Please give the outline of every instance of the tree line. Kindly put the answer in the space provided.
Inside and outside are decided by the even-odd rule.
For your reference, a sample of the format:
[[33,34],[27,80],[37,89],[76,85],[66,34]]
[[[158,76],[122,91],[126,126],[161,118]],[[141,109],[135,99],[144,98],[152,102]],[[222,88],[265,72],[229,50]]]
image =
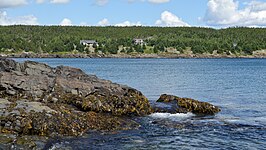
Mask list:
[[[266,49],[266,28],[256,28],[236,27],[224,29],[218,29],[198,27],[141,27],[137,26],[131,27],[116,27],[112,26],[104,27],[60,26],[28,26],[17,25],[13,26],[0,26],[0,53],[18,53],[23,52],[46,53],[74,52],[85,53],[90,53],[89,48],[81,44],[80,45],[80,40],[95,40],[99,43],[93,46],[95,54],[99,52],[116,54],[117,52],[124,53],[143,53],[147,52],[154,53],[158,53],[169,52],[168,47],[180,53],[184,53],[188,50],[195,54],[212,53],[215,51],[219,54],[225,53],[226,54],[236,53],[247,54],[252,54],[253,51]],[[140,38],[144,40],[145,44],[141,45],[132,43],[134,38]]]

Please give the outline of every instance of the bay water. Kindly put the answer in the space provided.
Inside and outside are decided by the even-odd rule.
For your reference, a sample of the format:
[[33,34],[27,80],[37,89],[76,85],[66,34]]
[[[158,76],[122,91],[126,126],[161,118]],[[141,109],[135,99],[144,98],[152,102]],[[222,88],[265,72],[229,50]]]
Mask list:
[[30,60],[45,63],[54,67],[61,65],[76,67],[81,69],[87,73],[96,75],[101,78],[110,80],[113,82],[130,86],[139,90],[147,97],[153,106],[161,94],[172,94],[181,97],[187,97],[203,101],[209,102],[220,107],[222,111],[214,116],[196,116],[190,113],[186,114],[177,114],[157,113],[146,117],[134,118],[141,125],[138,130],[120,131],[112,133],[94,132],[88,133],[81,137],[73,137],[51,141],[49,149],[266,149],[266,59],[135,59],[95,58],[91,59],[71,58],[66,59],[56,58],[46,59],[35,59],[15,59],[21,62],[26,60]]

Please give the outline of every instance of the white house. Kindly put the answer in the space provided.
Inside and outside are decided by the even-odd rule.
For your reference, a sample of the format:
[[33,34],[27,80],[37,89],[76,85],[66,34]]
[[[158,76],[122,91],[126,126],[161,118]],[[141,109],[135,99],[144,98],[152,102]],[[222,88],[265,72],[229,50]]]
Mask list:
[[80,43],[81,45],[92,46],[95,44],[98,46],[98,42],[97,42],[94,40],[80,40]]
[[144,44],[144,40],[143,39],[139,39],[135,38],[134,40],[133,38],[133,43],[137,45],[143,45]]

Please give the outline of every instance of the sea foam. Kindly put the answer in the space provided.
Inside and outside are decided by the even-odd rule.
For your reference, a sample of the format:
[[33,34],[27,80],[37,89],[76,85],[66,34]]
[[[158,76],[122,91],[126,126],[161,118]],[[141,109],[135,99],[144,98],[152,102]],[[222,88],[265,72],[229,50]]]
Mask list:
[[192,116],[196,116],[192,113],[178,113],[174,114],[168,113],[154,113],[150,115],[150,117],[158,119],[158,118],[165,119],[177,120],[181,120],[192,117]]

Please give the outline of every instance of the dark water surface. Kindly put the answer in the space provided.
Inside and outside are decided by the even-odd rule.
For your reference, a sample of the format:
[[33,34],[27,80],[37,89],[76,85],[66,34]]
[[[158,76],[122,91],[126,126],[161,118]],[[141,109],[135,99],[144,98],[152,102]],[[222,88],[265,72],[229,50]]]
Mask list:
[[[209,117],[199,117],[192,114],[153,114],[150,116],[136,119],[141,125],[140,130],[122,131],[115,133],[90,133],[81,137],[76,138],[62,139],[52,142],[51,149],[65,148],[72,149],[266,149],[266,59],[104,59],[30,59],[36,61],[46,63],[52,66],[64,65],[76,67],[80,68],[87,73],[122,84],[128,85],[141,91],[153,103],[164,93],[176,95],[182,97],[188,97],[209,102],[221,107],[222,111],[215,116]],[[27,59],[16,59],[19,61],[23,61]]]

